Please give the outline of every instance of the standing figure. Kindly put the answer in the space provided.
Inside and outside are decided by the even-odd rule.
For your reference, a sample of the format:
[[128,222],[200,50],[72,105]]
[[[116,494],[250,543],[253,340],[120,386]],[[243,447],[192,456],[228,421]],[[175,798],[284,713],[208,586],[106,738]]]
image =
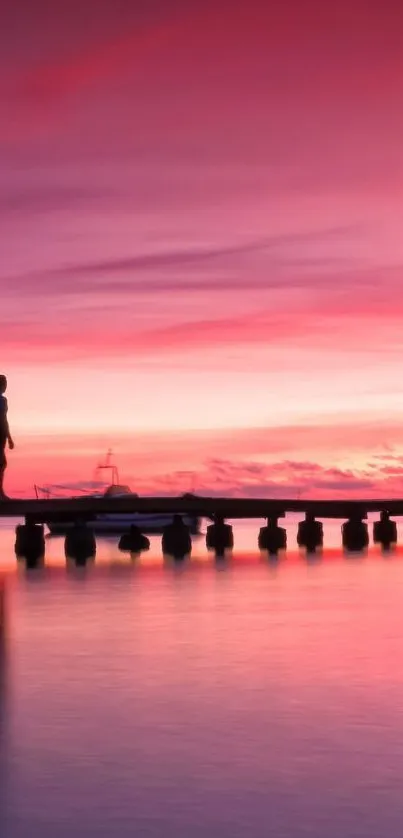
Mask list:
[[7,388],[7,379],[5,375],[0,375],[0,500],[6,500],[7,498],[4,492],[4,476],[7,465],[7,461],[5,452],[7,443],[11,451],[14,447],[14,443],[10,431],[7,414],[8,412],[8,405],[7,400],[4,394]]

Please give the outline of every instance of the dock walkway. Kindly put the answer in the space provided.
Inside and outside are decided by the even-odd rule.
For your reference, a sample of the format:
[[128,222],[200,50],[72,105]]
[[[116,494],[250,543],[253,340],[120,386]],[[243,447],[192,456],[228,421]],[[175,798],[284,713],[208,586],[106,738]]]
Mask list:
[[257,499],[241,498],[188,496],[184,497],[140,497],[127,495],[119,497],[104,497],[100,498],[86,497],[59,499],[13,499],[0,502],[0,517],[27,518],[38,523],[76,518],[91,520],[97,515],[116,513],[185,514],[208,518],[212,518],[217,515],[232,519],[246,519],[276,517],[281,518],[287,513],[313,514],[317,518],[329,518],[344,519],[356,514],[366,517],[368,513],[386,510],[393,516],[403,516],[403,499],[363,499],[353,500],[347,499],[335,500],[313,499],[308,500],[287,498],[275,499],[261,498]]

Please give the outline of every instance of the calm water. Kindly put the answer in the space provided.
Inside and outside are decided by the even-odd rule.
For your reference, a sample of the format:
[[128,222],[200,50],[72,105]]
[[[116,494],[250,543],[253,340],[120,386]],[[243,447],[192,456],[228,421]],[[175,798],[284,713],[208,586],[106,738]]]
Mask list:
[[18,571],[12,552],[13,531],[4,528],[0,535],[1,564],[6,572],[6,618],[0,676],[0,833],[3,838],[51,838],[69,836],[156,836],[163,838],[265,838],[272,836],[400,838],[403,833],[403,797],[401,793],[403,766],[403,551],[384,558],[373,549],[364,557],[345,558],[334,548],[339,538],[334,524],[327,529],[329,547],[320,561],[308,561],[293,551],[277,564],[261,560],[255,548],[257,523],[236,526],[237,550],[229,563],[217,567],[198,542],[193,561],[178,568],[162,562],[157,539],[150,555],[135,563],[117,553],[114,541],[101,543],[96,564],[83,570],[66,569],[60,539],[48,544],[48,565],[43,571]]

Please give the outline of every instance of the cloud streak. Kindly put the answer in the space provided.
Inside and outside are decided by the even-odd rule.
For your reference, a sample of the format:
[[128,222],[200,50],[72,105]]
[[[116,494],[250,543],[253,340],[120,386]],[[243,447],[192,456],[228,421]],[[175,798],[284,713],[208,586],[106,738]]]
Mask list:
[[[120,468],[121,480],[140,493],[163,493],[174,494],[193,489],[201,494],[258,497],[364,497],[401,496],[403,473],[403,424],[364,421],[359,419],[349,426],[336,423],[286,427],[253,428],[202,432],[120,434],[114,437],[116,460]],[[16,489],[40,481],[88,487],[95,466],[112,441],[109,434],[22,436],[13,457],[14,467],[9,477]]]
[[[66,293],[70,287],[75,290],[77,280],[104,281],[104,275],[111,279],[111,285],[114,289],[127,286],[116,285],[115,275],[128,275],[131,279],[137,273],[168,271],[168,276],[162,276],[159,282],[168,284],[168,290],[173,290],[174,286],[170,273],[174,270],[222,261],[232,267],[242,264],[237,260],[240,256],[269,255],[268,269],[282,266],[294,268],[323,266],[335,270],[343,264],[343,257],[315,257],[314,248],[341,238],[345,240],[355,232],[354,227],[336,226],[305,232],[299,232],[267,236],[263,238],[202,247],[190,246],[180,249],[174,248],[137,253],[127,256],[53,266],[48,269],[37,270],[25,275],[0,278],[1,285],[5,290],[16,280],[27,283],[38,278],[44,288],[48,277],[52,278],[54,289]],[[220,282],[224,288],[241,281],[248,285],[256,283],[256,287],[266,286],[275,288],[285,286],[318,284],[323,281],[322,277],[308,275],[283,277],[265,275],[254,275],[252,265],[252,275],[244,278],[215,276],[209,281],[209,274],[198,279],[187,275],[184,282],[197,290],[205,284],[213,285]],[[70,201],[85,199],[85,190],[62,191],[60,195],[60,206],[64,206],[64,193]],[[2,199],[9,209],[15,200],[19,206],[24,202],[24,193]],[[297,248],[301,246],[312,245],[312,253],[310,257],[300,255]],[[26,197],[29,203],[30,197],[29,192]]]
[[[58,316],[49,323],[17,317],[15,321],[5,322],[2,331],[3,352],[13,353],[16,360],[26,358],[28,352],[30,361],[49,359],[49,347],[52,346],[52,359],[60,361],[77,358],[105,357],[105,361],[114,357],[129,357],[155,356],[165,352],[172,356],[190,351],[199,352],[228,347],[280,347],[337,353],[341,356],[350,353],[366,354],[368,359],[372,357],[378,362],[383,358],[397,358],[399,354],[398,342],[403,323],[403,310],[385,308],[381,315],[371,305],[361,311],[358,306],[347,312],[343,303],[333,305],[332,309],[306,305],[302,317],[296,306],[287,311],[258,310],[239,316],[184,320],[180,314],[176,323],[145,328],[142,318],[137,315],[136,309],[117,309],[112,320],[107,311],[98,313],[88,310],[84,319],[82,310],[78,324],[74,324],[74,317],[63,318]],[[361,320],[357,328],[357,313]]]
[[[365,471],[326,467],[316,462],[295,463],[285,460],[269,464],[265,463],[216,459],[207,462],[194,476],[194,484],[198,493],[202,495],[259,498],[304,498],[371,497],[380,496],[386,490],[395,494],[398,486],[386,481],[380,475],[370,475]],[[167,494],[174,494],[184,490],[183,472],[172,473],[151,478],[147,485],[150,490]]]
[[[400,220],[403,187],[401,87],[403,64],[399,38],[402,14],[397,4],[292,2],[277,4],[203,1],[135,3],[99,0],[96,15],[86,13],[77,0],[50,5],[43,0],[15,0],[2,19],[0,138],[4,141],[1,169],[0,273],[2,362],[9,369],[24,427],[80,427],[137,428],[157,420],[164,427],[246,423],[311,420],[313,413],[325,425],[327,412],[343,418],[360,413],[363,436],[369,411],[384,421],[384,442],[399,438],[390,421],[402,414],[400,373],[403,326],[401,295],[403,255]],[[261,451],[249,453],[249,472],[239,476],[246,493],[283,480],[295,488],[309,479],[321,492],[371,488],[373,481],[398,481],[391,462],[366,470],[345,460],[333,463],[334,437],[316,431],[327,451],[326,463],[311,451],[300,427],[277,457],[276,478],[261,470]],[[206,466],[209,452],[197,466],[211,489],[215,480],[229,480],[230,466]],[[235,462],[238,454],[223,439],[213,458]],[[106,382],[114,397],[102,399]],[[358,442],[351,436],[350,453]]]

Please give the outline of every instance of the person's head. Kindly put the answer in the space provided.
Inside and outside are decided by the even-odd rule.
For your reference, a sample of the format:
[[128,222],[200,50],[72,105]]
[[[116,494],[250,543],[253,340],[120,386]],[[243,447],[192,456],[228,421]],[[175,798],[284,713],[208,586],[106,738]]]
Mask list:
[[7,379],[5,375],[0,375],[0,394],[4,394],[7,388]]

